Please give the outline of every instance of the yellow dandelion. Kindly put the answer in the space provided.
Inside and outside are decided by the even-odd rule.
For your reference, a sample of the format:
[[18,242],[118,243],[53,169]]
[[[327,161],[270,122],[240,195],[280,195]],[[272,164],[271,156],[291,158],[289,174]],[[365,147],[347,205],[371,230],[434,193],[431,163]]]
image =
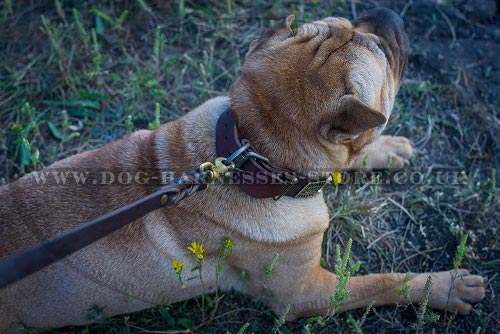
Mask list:
[[11,127],[11,128],[13,131],[17,131],[20,130],[21,127],[19,123],[15,122],[17,123],[14,123]]
[[177,274],[181,273],[184,265],[183,262],[177,261],[178,260],[173,260],[171,264],[172,267]]
[[204,250],[203,245],[196,242],[192,242],[188,249],[189,250],[199,259],[203,259]]
[[233,246],[233,242],[230,238],[226,238],[224,241],[224,245],[225,249],[231,249]]
[[339,172],[337,171],[333,173],[332,183],[336,186],[338,186],[342,181],[342,174]]

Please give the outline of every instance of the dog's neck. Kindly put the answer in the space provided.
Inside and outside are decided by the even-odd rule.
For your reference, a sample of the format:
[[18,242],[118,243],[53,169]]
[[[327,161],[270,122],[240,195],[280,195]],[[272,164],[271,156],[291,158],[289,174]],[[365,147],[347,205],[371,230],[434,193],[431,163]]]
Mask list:
[[275,106],[267,101],[260,101],[253,97],[250,91],[240,86],[237,90],[233,89],[230,95],[230,109],[236,114],[240,139],[248,139],[256,151],[269,158],[272,163],[280,167],[290,169],[298,172],[319,171],[327,173],[346,167],[349,162],[347,149],[341,146],[336,146],[321,140],[316,124],[309,119],[301,122],[289,116],[292,110],[283,111],[275,110]]

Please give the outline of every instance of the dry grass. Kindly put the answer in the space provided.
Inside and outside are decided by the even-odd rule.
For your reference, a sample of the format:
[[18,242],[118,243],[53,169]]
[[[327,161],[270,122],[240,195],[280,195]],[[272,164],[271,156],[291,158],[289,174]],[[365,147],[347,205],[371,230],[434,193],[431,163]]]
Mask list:
[[[353,238],[352,258],[362,262],[359,273],[438,271],[452,268],[454,252],[462,235],[469,234],[469,246],[463,266],[486,277],[487,298],[469,317],[444,318],[424,326],[424,332],[473,333],[481,326],[483,333],[492,333],[500,329],[498,315],[499,217],[498,182],[499,153],[498,138],[499,122],[497,113],[500,81],[498,73],[498,18],[469,10],[462,0],[439,6],[430,1],[381,1],[279,2],[256,4],[250,1],[209,1],[203,5],[193,1],[117,1],[85,2],[58,0],[50,1],[4,1],[0,11],[0,123],[0,185],[69,155],[101,146],[135,129],[146,128],[155,122],[155,103],[160,105],[160,122],[177,118],[208,98],[226,93],[238,72],[249,43],[292,11],[297,11],[299,22],[335,15],[350,17],[376,5],[384,5],[404,14],[413,49],[407,74],[394,111],[398,116],[388,129],[388,133],[408,136],[416,143],[416,153],[410,172],[420,171],[428,176],[425,183],[394,185],[392,173],[382,173],[377,185],[367,183],[346,185],[325,191],[325,198],[331,209],[330,227],[325,236],[324,249],[327,266],[333,268],[335,246]],[[278,317],[261,304],[244,296],[232,294],[225,296],[212,322],[207,326],[201,321],[198,306],[192,301],[104,320],[98,324],[84,328],[68,328],[63,332],[182,332],[194,325],[202,333],[236,332],[247,322],[251,324],[244,333],[272,333]],[[362,327],[364,333],[403,333],[415,331],[418,315],[413,307],[377,308],[369,313]],[[361,320],[364,310],[336,317],[323,324],[314,325],[313,333],[353,332],[352,319]],[[437,170],[464,172],[458,184],[437,182]],[[304,320],[279,326],[280,333],[301,332],[308,323]],[[29,141],[29,146],[14,142],[17,137],[10,127],[17,122],[23,127],[23,138]]]

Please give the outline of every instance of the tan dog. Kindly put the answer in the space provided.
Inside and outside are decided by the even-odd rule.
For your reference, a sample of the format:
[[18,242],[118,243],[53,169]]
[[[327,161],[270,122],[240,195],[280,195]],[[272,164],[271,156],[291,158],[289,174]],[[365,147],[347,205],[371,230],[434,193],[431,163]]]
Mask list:
[[[240,76],[234,84],[229,97],[213,98],[178,120],[163,125],[158,131],[142,130],[97,150],[76,155],[53,164],[50,169],[80,171],[95,170],[142,172],[164,170],[178,172],[190,171],[201,163],[215,160],[215,126],[220,114],[229,107],[236,113],[241,137],[249,139],[257,151],[266,156],[276,165],[296,170],[336,171],[366,160],[369,168],[384,167],[388,157],[392,157],[395,167],[401,167],[412,153],[409,141],[401,137],[379,136],[391,111],[400,82],[409,46],[401,18],[389,10],[373,10],[353,23],[341,18],[330,18],[303,25],[295,32],[290,29],[291,16],[282,27],[268,31],[251,46]],[[328,211],[321,195],[305,199],[284,197],[277,201],[250,197],[234,185],[218,184],[183,201],[179,205],[154,211],[125,228],[58,262],[0,291],[0,328],[3,332],[13,322],[23,322],[30,326],[47,328],[90,323],[87,312],[94,305],[104,308],[104,314],[108,316],[136,311],[159,304],[173,303],[214,291],[216,254],[223,239],[229,237],[234,241],[234,253],[225,260],[219,284],[223,291],[238,290],[256,297],[262,291],[264,280],[263,268],[279,253],[278,264],[272,276],[265,282],[271,307],[280,314],[286,305],[291,304],[289,319],[326,313],[338,281],[336,276],[320,266],[322,238],[328,224]],[[30,177],[25,177],[0,189],[0,257],[4,257],[138,199],[151,192],[160,182],[119,184],[74,186],[60,185],[51,177],[41,186]],[[433,279],[429,304],[433,308],[466,314],[484,297],[483,279],[460,269],[458,278],[453,283],[449,272],[411,274],[411,301],[420,302],[427,277],[431,275]],[[348,286],[350,293],[340,312],[365,306],[372,301],[377,305],[393,304],[401,300],[396,291],[402,284],[404,274],[391,273],[352,277]],[[183,261],[186,268],[195,267],[196,261],[186,248],[193,240],[204,244],[203,276],[204,288],[199,280],[185,281],[187,288],[181,288],[171,264],[173,260]],[[244,282],[239,278],[242,271],[247,274]]]

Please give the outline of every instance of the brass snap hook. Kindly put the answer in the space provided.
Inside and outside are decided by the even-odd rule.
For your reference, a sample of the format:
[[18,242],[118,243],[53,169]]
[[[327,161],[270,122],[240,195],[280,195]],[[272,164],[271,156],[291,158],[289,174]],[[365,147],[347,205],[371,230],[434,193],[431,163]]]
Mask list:
[[235,164],[232,162],[226,165],[226,158],[222,157],[219,157],[215,159],[214,163],[210,162],[206,162],[200,165],[199,169],[201,173],[205,171],[211,172],[207,182],[212,183],[221,177],[228,177],[231,175],[231,171],[235,169]]

